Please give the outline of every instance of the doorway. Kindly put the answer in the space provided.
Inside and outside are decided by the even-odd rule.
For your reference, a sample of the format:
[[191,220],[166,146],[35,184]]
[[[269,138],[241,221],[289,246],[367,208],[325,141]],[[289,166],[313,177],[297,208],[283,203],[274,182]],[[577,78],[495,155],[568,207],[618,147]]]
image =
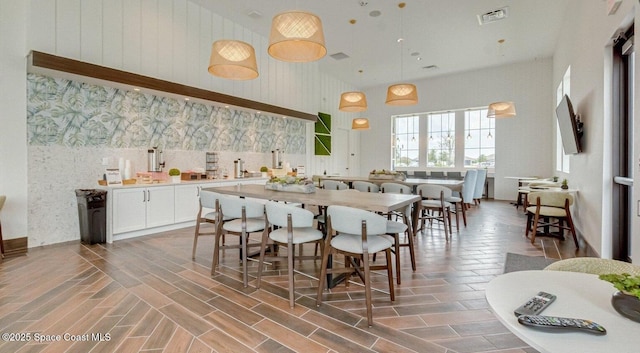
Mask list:
[[635,52],[633,43],[634,29],[632,25],[628,30],[621,34],[614,40],[613,57],[613,103],[613,157],[612,155],[614,181],[613,185],[612,216],[613,223],[612,236],[612,259],[631,262],[631,221],[633,214],[633,120],[634,108],[633,104],[634,88],[634,72]]

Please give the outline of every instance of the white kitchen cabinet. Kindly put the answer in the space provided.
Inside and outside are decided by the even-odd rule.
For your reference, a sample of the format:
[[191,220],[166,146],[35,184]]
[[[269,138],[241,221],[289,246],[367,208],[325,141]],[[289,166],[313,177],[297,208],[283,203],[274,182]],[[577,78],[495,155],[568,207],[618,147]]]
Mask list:
[[158,186],[158,187],[122,189],[113,190],[113,234],[116,234],[172,224],[174,223],[174,186]]
[[178,229],[194,225],[199,207],[199,192],[204,188],[245,184],[264,184],[267,179],[259,178],[247,178],[232,180],[204,180],[196,182],[187,182],[175,184],[150,185],[136,184],[110,188],[110,195],[107,199],[107,242],[111,243],[115,240],[127,239],[139,236]]
[[199,193],[202,186],[201,184],[187,184],[183,185],[175,185],[175,222],[178,223],[180,222],[195,221],[197,217],[197,213],[199,210]]

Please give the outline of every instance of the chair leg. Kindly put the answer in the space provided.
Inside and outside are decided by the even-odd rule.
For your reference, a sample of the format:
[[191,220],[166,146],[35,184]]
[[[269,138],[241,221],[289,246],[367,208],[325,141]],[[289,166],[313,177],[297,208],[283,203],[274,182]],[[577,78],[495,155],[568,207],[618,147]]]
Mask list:
[[294,272],[294,251],[295,245],[289,241],[287,252],[288,271],[289,299],[290,308],[294,308],[295,303]]
[[539,217],[538,213],[536,211],[533,222],[531,236],[531,244],[534,244],[538,227]]
[[395,294],[393,280],[392,276],[391,259],[391,253],[390,249],[386,249],[385,254],[386,254],[387,268],[388,284],[389,282],[390,299],[391,301],[395,301]]
[[[364,270],[365,299],[367,312],[368,327],[372,327],[373,323],[372,310],[372,301],[371,290],[370,273],[368,253],[366,252],[362,255],[362,259]],[[391,263],[390,260],[390,252],[387,248],[387,267],[389,267]],[[390,283],[391,287],[393,284],[392,278],[394,274],[390,273],[391,278]]]
[[241,243],[242,259],[243,284],[244,288],[248,288],[248,275],[247,260],[248,256],[247,252],[248,234],[245,229],[243,229],[241,237],[242,245]]
[[401,283],[401,278],[400,257],[400,245],[399,241],[400,241],[398,232],[394,235],[395,242],[394,244],[395,258],[396,276],[397,276],[396,280],[398,285],[402,284]]
[[572,220],[572,218],[569,214],[569,217],[567,217],[567,221],[574,240],[575,245],[577,250],[579,247],[579,243],[577,239],[576,230],[575,232],[574,224]]
[[211,271],[211,276],[215,275],[216,266],[217,266],[219,262],[220,240],[221,235],[222,231],[222,223],[219,223],[216,230],[215,238],[213,255]]
[[322,293],[325,288],[325,284],[327,272],[328,259],[331,253],[330,238],[326,238],[324,243],[321,267],[321,271],[319,279],[317,296],[316,303],[317,306],[320,306],[322,299]]
[[527,213],[526,229],[525,233],[525,237],[529,238],[529,234],[531,230],[532,218],[533,214],[529,213]]
[[463,223],[465,227],[467,226],[466,211],[463,203],[460,203],[462,215],[463,217]]
[[198,214],[198,217],[196,221],[195,231],[194,238],[192,253],[192,260],[195,260],[198,238],[200,230],[200,217]]
[[408,245],[410,253],[410,257],[411,261],[412,269],[414,272],[417,270],[416,262],[414,245],[414,241],[413,237],[409,232],[408,237]]
[[256,285],[256,289],[260,289],[262,270],[263,272],[265,254],[268,240],[268,229],[264,229],[262,237],[262,241],[259,260],[257,276]]

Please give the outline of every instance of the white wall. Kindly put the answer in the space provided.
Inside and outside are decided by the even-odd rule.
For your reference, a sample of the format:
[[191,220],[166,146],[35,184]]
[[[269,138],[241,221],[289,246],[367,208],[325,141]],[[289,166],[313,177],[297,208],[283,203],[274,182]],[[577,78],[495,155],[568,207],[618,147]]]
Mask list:
[[[361,133],[360,147],[362,152],[360,172],[390,167],[391,145],[391,115],[459,109],[485,106],[494,101],[515,101],[518,117],[496,120],[496,161],[494,198],[499,199],[515,199],[517,192],[517,181],[503,178],[507,176],[526,176],[530,175],[551,176],[552,171],[550,163],[552,152],[552,119],[554,115],[550,102],[552,98],[551,77],[552,64],[550,59],[542,59],[534,61],[432,78],[414,82],[418,89],[419,101],[417,105],[405,107],[394,107],[384,105],[387,86],[366,90],[367,95],[372,129]],[[464,139],[464,131],[458,131],[457,139]]]
[[7,196],[7,201],[0,214],[4,239],[23,237],[27,235],[27,152],[26,129],[26,53],[27,19],[28,5],[22,1],[0,0],[0,57],[0,194]]
[[[316,63],[285,63],[272,59],[267,53],[268,39],[263,35],[254,33],[192,2],[185,0],[90,0],[22,1],[0,0],[0,89],[0,194],[8,195],[8,201],[1,213],[4,239],[28,236],[27,215],[29,211],[27,179],[26,102],[26,58],[29,50],[35,50],[245,98],[314,114],[321,111],[331,114],[337,127],[345,125],[352,120],[337,111],[338,100],[344,84],[338,79],[321,74]],[[214,77],[207,72],[211,43],[216,40],[229,38],[246,41],[255,47],[260,75],[256,80],[238,82]],[[304,162],[309,170],[316,171],[311,144]],[[29,246],[52,244],[51,239],[39,239]],[[308,141],[312,142],[313,125],[308,125]],[[31,219],[39,215],[31,213]]]
[[[579,188],[573,215],[578,231],[601,256],[607,258],[612,257],[611,242],[611,187],[612,183],[611,168],[612,149],[611,130],[611,88],[610,64],[612,38],[627,20],[624,19],[635,14],[633,7],[637,2],[628,0],[623,2],[617,13],[611,17],[606,14],[606,2],[574,0],[569,6],[566,18],[557,45],[553,63],[553,90],[559,84],[568,66],[571,65],[571,99],[576,113],[581,115],[585,128],[583,143],[584,153],[571,156],[570,173],[562,176],[568,179],[572,187]],[[640,238],[636,219],[636,227],[634,243],[640,242]]]

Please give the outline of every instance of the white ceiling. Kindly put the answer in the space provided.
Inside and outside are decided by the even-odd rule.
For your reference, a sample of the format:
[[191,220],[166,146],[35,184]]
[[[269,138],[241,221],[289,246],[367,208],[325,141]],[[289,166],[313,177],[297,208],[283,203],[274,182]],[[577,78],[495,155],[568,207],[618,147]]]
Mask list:
[[[318,62],[322,71],[362,88],[398,82],[411,80],[548,57],[552,55],[569,0],[404,0],[406,7],[401,10],[398,6],[399,1],[385,0],[190,0],[210,8],[215,12],[247,28],[268,38],[272,17],[278,13],[294,9],[311,12],[319,16],[323,22],[327,55]],[[491,11],[508,6],[508,19],[480,26],[476,16]],[[347,54],[350,58],[337,61],[329,55],[341,52]],[[262,15],[256,19],[248,15],[252,10]],[[373,18],[368,14],[376,9],[381,15]],[[403,31],[404,40],[401,48],[397,41]],[[349,19],[356,19],[356,25],[349,24]],[[424,69],[430,65],[436,65],[437,69]],[[505,39],[504,44],[497,44],[500,39]]]

